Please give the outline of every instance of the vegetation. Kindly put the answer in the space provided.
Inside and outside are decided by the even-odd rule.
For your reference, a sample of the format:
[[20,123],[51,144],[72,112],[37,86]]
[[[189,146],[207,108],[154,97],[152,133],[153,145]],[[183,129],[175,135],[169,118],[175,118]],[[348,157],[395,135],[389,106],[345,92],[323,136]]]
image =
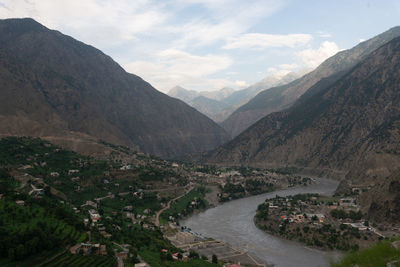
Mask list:
[[363,217],[363,215],[361,211],[356,212],[351,210],[348,213],[342,209],[333,209],[330,213],[332,217],[339,219],[344,219],[348,218],[354,221],[359,220]]
[[[8,137],[0,140],[0,266],[36,266],[45,262],[45,266],[116,266],[113,249],[123,250],[118,244],[129,244],[129,253],[134,256],[125,261],[128,267],[137,262],[136,255],[141,255],[143,259],[153,266],[218,266],[195,258],[187,263],[173,261],[171,253],[182,252],[165,239],[159,229],[152,224],[148,217],[161,207],[156,191],[140,189],[154,182],[163,182],[171,176],[180,184],[185,184],[185,179],[165,168],[167,162],[144,158],[143,165],[132,166],[129,170],[120,170],[121,162],[108,160],[99,160],[82,156],[70,151],[64,150],[41,139]],[[188,214],[195,209],[204,208],[208,203],[203,199],[207,190],[203,187],[194,189],[171,206],[170,213]],[[90,243],[106,245],[106,256],[95,255],[99,250],[93,249],[95,253],[71,254],[67,248],[82,242],[88,242],[88,230],[90,234]],[[88,209],[94,209],[102,216],[96,225],[82,223],[88,216]],[[140,221],[134,217],[127,217],[127,212],[141,216]],[[39,194],[30,194],[37,189],[41,190]],[[81,206],[91,199],[91,204]],[[161,252],[166,249],[168,253]]]
[[393,266],[400,266],[400,250],[395,248],[391,246],[391,241],[386,240],[379,242],[370,248],[356,252],[352,252],[346,256],[338,263],[334,263],[330,266],[335,267],[350,267],[354,266],[365,267],[386,267],[388,262],[393,262]]
[[[282,197],[276,196],[275,198],[269,199],[264,203],[258,206],[255,218],[255,222],[258,227],[272,234],[276,234],[285,238],[290,239],[297,240],[310,246],[328,249],[351,250],[358,250],[361,242],[370,242],[377,241],[379,237],[370,230],[360,231],[357,227],[368,227],[365,225],[357,225],[345,224],[337,219],[348,219],[356,221],[362,219],[362,212],[348,211],[335,209],[330,212],[331,216],[319,212],[330,209],[324,205],[332,205],[332,199],[325,201],[320,198],[318,194],[299,194],[294,196]],[[271,202],[275,207],[271,209]]]
[[208,190],[204,187],[198,187],[193,189],[188,193],[184,196],[180,198],[170,205],[170,208],[166,210],[161,214],[161,218],[163,222],[167,222],[170,216],[176,219],[187,216],[193,213],[194,210],[199,210],[203,209],[207,207],[207,202],[204,198]]

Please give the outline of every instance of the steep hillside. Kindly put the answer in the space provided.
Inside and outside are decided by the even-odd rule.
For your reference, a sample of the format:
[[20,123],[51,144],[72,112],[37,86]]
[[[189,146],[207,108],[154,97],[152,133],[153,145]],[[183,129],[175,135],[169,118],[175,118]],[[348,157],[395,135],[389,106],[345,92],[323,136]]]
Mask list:
[[325,61],[315,70],[299,79],[296,80],[289,84],[263,91],[256,96],[247,103],[239,108],[221,124],[233,137],[239,134],[251,125],[263,117],[273,112],[280,111],[291,106],[295,101],[311,87],[322,79],[334,74],[344,72],[355,66],[359,62],[367,56],[374,50],[396,37],[400,36],[400,27],[395,27],[369,40],[363,42],[351,49],[340,52]]
[[164,157],[177,157],[186,154],[211,149],[223,143],[228,137],[224,130],[209,119],[181,101],[165,96],[139,77],[126,72],[108,56],[96,49],[55,31],[50,30],[31,19],[9,19],[0,21],[0,84],[2,89],[0,97],[0,135],[63,136],[71,131],[83,133],[114,143],[138,147],[145,152]]
[[341,78],[326,82],[331,86],[324,84],[317,84],[314,93],[305,97],[291,108],[285,111],[271,114],[260,120],[232,141],[219,148],[206,157],[211,162],[227,165],[248,165],[262,167],[272,167],[293,166],[316,172],[329,173],[336,178],[346,175],[354,184],[367,182],[372,185],[381,178],[389,175],[400,166],[400,38],[396,38],[378,49]]
[[229,108],[229,106],[223,102],[208,98],[204,96],[199,96],[189,101],[188,100],[188,104],[193,107],[200,112],[204,114],[213,120],[217,122],[222,121],[220,113]]

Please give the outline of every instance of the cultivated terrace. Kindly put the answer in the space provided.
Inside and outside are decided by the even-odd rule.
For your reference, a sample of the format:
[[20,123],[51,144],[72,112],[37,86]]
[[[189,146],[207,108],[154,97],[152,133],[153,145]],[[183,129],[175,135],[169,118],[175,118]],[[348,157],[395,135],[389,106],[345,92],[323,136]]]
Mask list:
[[245,168],[217,168],[213,166],[193,165],[159,159],[125,148],[102,143],[113,147],[114,151],[108,159],[100,159],[84,156],[61,148],[41,139],[21,137],[4,137],[0,141],[0,266],[56,266],[61,265],[100,266],[133,265],[141,262],[153,266],[217,266],[215,257],[202,257],[187,248],[177,248],[164,236],[186,231],[179,227],[178,219],[223,201],[292,186],[304,186],[312,183],[312,179],[296,176],[280,170],[264,170]]

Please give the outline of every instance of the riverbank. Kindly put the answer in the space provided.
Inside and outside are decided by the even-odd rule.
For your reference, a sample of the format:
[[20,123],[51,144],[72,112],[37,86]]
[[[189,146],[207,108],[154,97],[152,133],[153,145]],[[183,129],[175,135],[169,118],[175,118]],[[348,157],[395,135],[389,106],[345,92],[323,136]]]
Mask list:
[[330,180],[321,178],[316,180],[315,184],[305,187],[291,188],[280,190],[265,194],[253,196],[227,202],[193,216],[185,220],[181,220],[180,224],[189,227],[194,231],[208,237],[221,241],[248,253],[250,255],[258,258],[264,264],[279,266],[329,266],[330,261],[340,258],[341,253],[319,251],[308,248],[297,242],[289,241],[264,233],[255,226],[253,219],[258,205],[264,202],[266,197],[275,197],[277,194],[282,196],[291,195],[299,193],[315,193],[332,194],[338,185],[337,181]]
[[[321,196],[317,194],[300,194],[298,195],[266,199],[264,203],[258,206],[257,212],[254,218],[256,226],[263,231],[286,239],[298,241],[310,247],[326,250],[338,250],[347,251],[367,247],[384,237],[380,233],[365,220],[357,205],[353,203],[353,199],[327,196]],[[339,203],[343,203],[341,207]],[[346,203],[342,202],[350,201]]]

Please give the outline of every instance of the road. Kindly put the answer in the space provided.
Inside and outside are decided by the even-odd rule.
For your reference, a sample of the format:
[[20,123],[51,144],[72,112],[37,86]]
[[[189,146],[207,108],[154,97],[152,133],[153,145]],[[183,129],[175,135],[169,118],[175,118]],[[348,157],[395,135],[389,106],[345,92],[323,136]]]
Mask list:
[[175,201],[184,196],[194,188],[195,187],[189,187],[189,188],[184,194],[173,199],[169,201],[165,207],[158,211],[157,211],[155,219],[155,224],[158,228],[160,225],[160,223],[159,218],[162,213],[163,212],[169,208],[170,208],[170,204],[174,201]]

